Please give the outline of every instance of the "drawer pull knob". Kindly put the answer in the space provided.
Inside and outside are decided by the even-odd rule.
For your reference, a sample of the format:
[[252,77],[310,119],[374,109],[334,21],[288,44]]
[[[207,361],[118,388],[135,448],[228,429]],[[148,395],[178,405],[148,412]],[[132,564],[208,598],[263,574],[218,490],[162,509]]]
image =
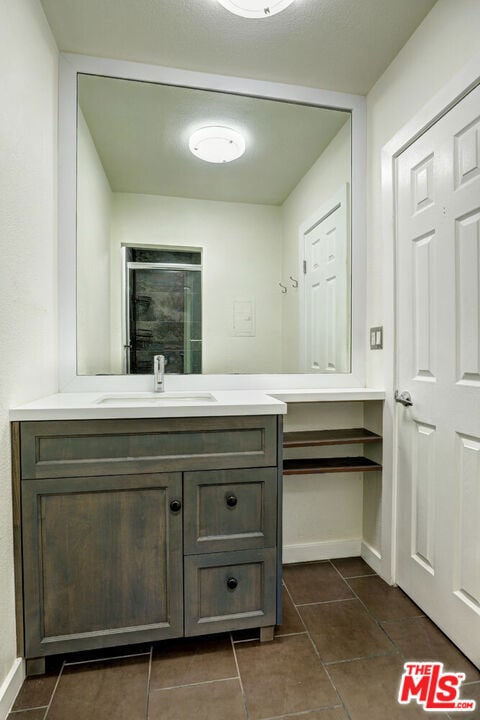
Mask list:
[[238,584],[238,580],[234,577],[229,577],[226,582],[227,586],[230,590],[235,590]]
[[181,500],[172,500],[170,503],[170,508],[172,512],[179,512],[181,509],[182,505],[180,501]]
[[236,496],[233,494],[231,494],[226,497],[226,503],[228,507],[234,507],[236,506],[238,501]]

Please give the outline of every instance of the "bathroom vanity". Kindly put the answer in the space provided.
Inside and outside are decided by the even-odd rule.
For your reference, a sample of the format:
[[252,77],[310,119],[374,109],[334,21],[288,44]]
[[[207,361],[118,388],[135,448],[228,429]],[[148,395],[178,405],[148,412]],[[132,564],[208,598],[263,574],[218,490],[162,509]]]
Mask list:
[[271,398],[265,414],[187,417],[140,417],[152,411],[152,407],[135,407],[136,418],[21,421],[13,423],[15,519],[17,562],[17,600],[20,653],[26,657],[28,675],[43,672],[45,655],[257,627],[263,640],[273,637],[273,626],[280,621],[281,547],[280,537],[281,489],[282,403]]
[[[360,554],[360,539],[291,545],[292,528],[286,528],[285,544],[282,540],[283,477],[285,473],[287,521],[296,522],[291,493],[308,498],[301,520],[307,525],[326,521],[313,492],[329,500],[329,514],[340,496],[334,489],[331,473],[343,472],[339,493],[349,475],[370,508],[364,515],[362,551],[374,565],[379,544],[377,513],[381,496],[381,420],[384,391],[361,388],[342,389],[223,390],[158,393],[66,393],[50,396],[11,410],[18,645],[18,654],[26,658],[28,675],[43,673],[48,655],[259,627],[261,640],[272,639],[274,626],[281,623],[281,555],[288,562],[302,562],[335,555]],[[319,478],[306,486],[301,479],[307,471]],[[285,436],[282,421],[288,405],[289,413]],[[289,459],[282,460],[282,444]]]

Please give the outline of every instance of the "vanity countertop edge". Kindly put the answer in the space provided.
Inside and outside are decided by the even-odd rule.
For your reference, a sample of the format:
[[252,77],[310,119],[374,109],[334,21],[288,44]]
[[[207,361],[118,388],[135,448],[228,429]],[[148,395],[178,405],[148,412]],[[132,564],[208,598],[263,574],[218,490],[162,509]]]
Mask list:
[[[59,393],[47,396],[10,409],[9,416],[11,421],[109,419],[230,416],[255,415],[284,415],[287,411],[287,403],[385,400],[385,390],[362,388],[346,388],[334,389],[323,389],[235,390],[211,390],[215,402],[198,400],[188,403],[174,400],[163,402],[159,405],[141,401],[125,404],[120,401],[112,407],[102,405],[100,401],[107,393]],[[126,398],[130,393],[122,393]]]

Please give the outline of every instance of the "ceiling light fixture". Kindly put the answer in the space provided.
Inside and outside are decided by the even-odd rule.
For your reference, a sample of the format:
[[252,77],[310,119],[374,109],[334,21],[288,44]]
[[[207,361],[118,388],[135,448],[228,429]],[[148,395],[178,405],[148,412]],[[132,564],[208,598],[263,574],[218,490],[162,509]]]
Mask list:
[[222,6],[231,12],[237,15],[248,18],[263,18],[272,16],[286,9],[295,0],[218,0]]
[[214,163],[226,163],[237,159],[244,154],[246,145],[243,136],[238,132],[228,127],[216,126],[207,126],[196,131],[190,136],[189,143],[190,151],[197,157],[207,162]]

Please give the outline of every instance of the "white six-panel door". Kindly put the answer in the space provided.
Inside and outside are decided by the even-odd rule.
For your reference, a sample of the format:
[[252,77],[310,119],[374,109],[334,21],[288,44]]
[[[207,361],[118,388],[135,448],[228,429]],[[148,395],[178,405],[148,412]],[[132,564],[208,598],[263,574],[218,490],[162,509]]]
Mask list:
[[397,370],[398,390],[410,392],[413,407],[398,406],[398,559],[397,582],[467,655],[480,667],[480,91],[478,87],[451,110],[399,157],[397,165],[396,213],[397,217]]
[[304,270],[304,345],[304,367],[306,372],[345,372],[349,371],[350,303],[350,266],[348,194],[348,185],[345,185],[304,224],[300,231],[305,261]]

